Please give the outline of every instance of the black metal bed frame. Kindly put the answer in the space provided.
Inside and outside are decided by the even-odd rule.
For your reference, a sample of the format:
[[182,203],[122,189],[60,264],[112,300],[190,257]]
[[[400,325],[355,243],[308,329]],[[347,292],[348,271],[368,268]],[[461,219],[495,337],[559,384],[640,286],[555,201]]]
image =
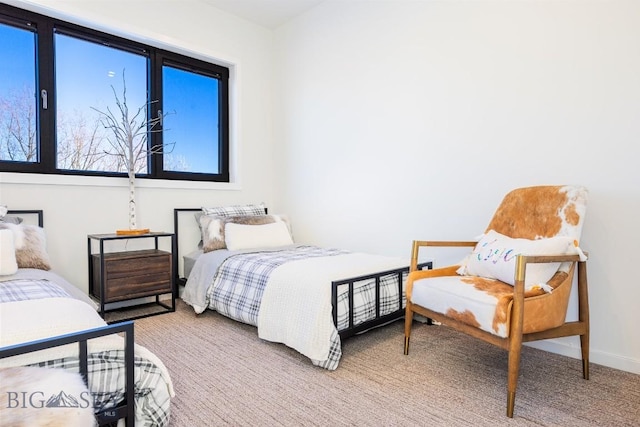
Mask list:
[[175,250],[172,255],[174,268],[173,270],[175,275],[174,279],[174,283],[178,286],[184,286],[186,283],[186,277],[180,277],[178,270],[178,263],[180,254],[179,243],[179,218],[180,212],[194,212],[201,211],[201,208],[174,208],[173,218],[174,220],[174,232],[176,244],[175,245]]
[[[78,343],[79,349],[79,370],[86,386],[88,377],[88,357],[87,340],[118,333],[124,333],[125,345],[124,349],[125,357],[125,397],[123,401],[114,407],[95,414],[99,426],[115,425],[119,419],[125,418],[127,427],[135,427],[134,378],[134,324],[131,320],[100,327],[86,330],[4,347],[0,347],[0,359],[56,347],[69,344]],[[38,219],[38,225],[43,228],[43,210],[12,210],[7,211],[7,215],[36,215]]]
[[116,422],[120,419],[125,418],[127,427],[135,426],[134,403],[134,324],[131,320],[120,323],[33,341],[0,348],[0,358],[10,357],[69,344],[78,343],[79,349],[79,370],[86,385],[87,383],[88,359],[87,340],[118,333],[125,333],[125,367],[126,377],[125,382],[126,386],[125,399],[115,407],[95,414],[99,426],[109,425]]
[[23,214],[32,215],[36,215],[38,219],[38,225],[43,228],[43,210],[16,210],[10,209],[12,210],[8,210],[7,215],[19,215]]
[[[405,309],[403,304],[404,292],[404,288],[403,275],[409,272],[409,266],[401,268],[394,269],[351,278],[343,279],[332,282],[332,297],[331,295],[333,321],[337,328],[338,287],[348,285],[349,317],[349,326],[339,331],[340,339],[345,339],[368,330],[385,324],[403,317],[405,313]],[[365,280],[375,280],[375,317],[354,326],[353,311],[353,304],[354,284]],[[392,274],[398,274],[398,287],[399,309],[390,313],[383,315],[380,314],[380,278]],[[173,255],[174,260],[175,283],[184,286],[186,283],[186,278],[180,277],[177,268],[180,251],[179,250],[179,214],[182,212],[196,212],[201,210],[201,208],[174,208],[174,232],[176,239],[176,249]],[[434,266],[431,261],[427,261],[418,264],[419,269],[430,269]]]

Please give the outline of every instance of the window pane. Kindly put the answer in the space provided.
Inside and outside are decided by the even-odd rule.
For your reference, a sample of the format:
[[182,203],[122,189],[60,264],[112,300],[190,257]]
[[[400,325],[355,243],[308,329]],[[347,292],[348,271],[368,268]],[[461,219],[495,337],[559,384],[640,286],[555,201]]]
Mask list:
[[220,172],[219,163],[219,121],[218,104],[219,81],[214,78],[164,65],[163,70],[163,104],[165,116],[163,122],[164,170],[169,171],[216,174]]
[[[57,158],[56,165],[57,169],[118,172],[126,172],[129,159],[133,162],[136,173],[148,173],[147,150],[147,57],[62,34],[56,33],[54,40],[55,45]],[[132,146],[131,157],[128,148],[129,140]]]
[[39,158],[38,147],[37,119],[36,76],[35,32],[10,26],[0,23],[0,43],[2,47],[0,51],[0,161],[38,162]]

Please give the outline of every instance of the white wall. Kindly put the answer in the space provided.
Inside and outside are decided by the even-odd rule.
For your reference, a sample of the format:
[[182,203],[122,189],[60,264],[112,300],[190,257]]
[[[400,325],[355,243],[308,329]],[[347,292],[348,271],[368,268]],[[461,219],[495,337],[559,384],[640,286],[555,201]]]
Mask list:
[[[293,219],[297,239],[303,241],[386,254],[408,256],[412,239],[471,239],[483,231],[504,193],[516,187],[543,184],[579,183],[590,188],[590,199],[581,246],[590,253],[591,361],[640,373],[639,291],[634,258],[640,235],[640,31],[640,1],[329,1],[274,31],[277,62],[275,140],[278,148],[279,200]],[[579,342],[575,337],[542,343],[544,348],[577,357]],[[439,265],[457,256],[432,253]]]
[[[272,148],[271,112],[272,94],[272,31],[232,16],[194,0],[152,2],[144,1],[7,1],[12,5],[137,40],[226,65],[231,68],[232,114],[234,118],[231,130],[234,184],[222,184],[137,180],[138,227],[169,231],[173,230],[173,208],[182,207],[218,206],[227,204],[264,202],[273,207],[274,169],[270,160]],[[15,209],[44,208],[48,247],[54,269],[80,288],[87,291],[87,234],[112,232],[128,227],[126,178],[62,177],[1,173],[0,178],[0,203]]]

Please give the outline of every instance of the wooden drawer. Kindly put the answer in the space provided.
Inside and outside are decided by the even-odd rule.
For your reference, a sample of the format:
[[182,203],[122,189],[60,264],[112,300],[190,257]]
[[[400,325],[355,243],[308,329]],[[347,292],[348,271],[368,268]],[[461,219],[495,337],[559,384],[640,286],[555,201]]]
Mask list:
[[[171,276],[172,270],[170,253],[163,251],[153,249],[145,250],[108,253],[103,255],[105,264],[104,273],[104,303],[156,295],[172,292]],[[92,294],[99,298],[101,281],[100,270],[100,258],[99,254],[92,255],[93,273]]]

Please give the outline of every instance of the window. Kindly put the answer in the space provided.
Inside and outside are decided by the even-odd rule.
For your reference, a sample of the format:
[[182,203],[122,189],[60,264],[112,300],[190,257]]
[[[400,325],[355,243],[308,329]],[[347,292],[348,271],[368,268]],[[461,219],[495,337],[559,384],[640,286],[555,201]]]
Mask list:
[[0,38],[3,42],[0,54],[0,171],[111,176],[125,175],[127,170],[123,154],[131,146],[137,176],[151,178],[229,182],[228,83],[229,72],[227,68],[8,6],[0,4]]

